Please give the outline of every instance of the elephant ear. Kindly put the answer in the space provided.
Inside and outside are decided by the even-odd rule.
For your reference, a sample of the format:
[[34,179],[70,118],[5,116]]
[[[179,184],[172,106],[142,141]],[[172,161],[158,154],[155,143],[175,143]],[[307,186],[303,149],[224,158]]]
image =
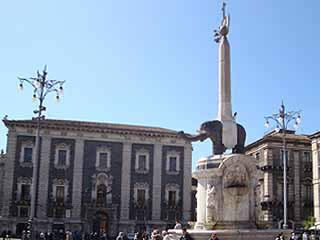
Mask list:
[[215,120],[213,121],[212,122],[213,128],[217,130],[222,130],[223,126],[223,125],[220,121],[216,120]]
[[237,131],[238,139],[243,139],[243,143],[245,143],[246,137],[246,133],[245,129],[242,125],[238,124],[237,125]]

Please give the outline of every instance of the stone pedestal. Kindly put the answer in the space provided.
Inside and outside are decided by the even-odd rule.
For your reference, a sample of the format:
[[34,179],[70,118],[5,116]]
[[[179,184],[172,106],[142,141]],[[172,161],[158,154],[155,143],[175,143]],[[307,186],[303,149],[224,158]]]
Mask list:
[[197,168],[193,175],[198,180],[197,207],[197,222],[194,229],[205,229],[209,230],[216,229],[252,229],[256,228],[255,222],[256,222],[255,204],[256,204],[255,190],[258,183],[257,172],[257,162],[255,158],[241,154],[228,154],[224,155],[216,155],[212,157],[204,158],[199,160]]

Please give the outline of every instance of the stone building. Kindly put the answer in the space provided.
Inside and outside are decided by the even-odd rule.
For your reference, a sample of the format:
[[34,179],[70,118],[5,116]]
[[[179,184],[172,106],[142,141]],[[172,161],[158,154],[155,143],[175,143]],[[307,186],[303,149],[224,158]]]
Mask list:
[[[2,204],[2,200],[3,190],[4,174],[5,170],[4,172],[4,168],[6,157],[6,155],[5,155],[3,150],[1,150],[0,155],[0,207]],[[1,218],[1,211],[0,213],[0,220]]]
[[[163,228],[179,219],[183,222],[189,221],[191,208],[191,171],[192,145],[180,137],[176,131],[155,127],[63,120],[41,120],[41,131],[38,191],[36,205],[36,218],[35,225],[38,230],[54,232],[61,229],[73,231],[98,232],[107,232],[109,236],[116,236],[118,231],[131,232],[136,231],[142,228],[148,230],[155,227]],[[30,212],[30,206],[33,162],[35,157],[35,136],[37,124],[36,120],[2,120],[8,129],[7,148],[7,159],[4,166],[5,173],[2,192],[0,199],[1,206],[0,231],[9,230],[18,234],[25,228]]]
[[[270,226],[277,227],[283,220],[283,151],[283,136],[282,132],[277,132],[273,131],[262,138],[246,146],[246,154],[254,156],[258,160],[260,171],[259,183],[256,193],[258,198],[256,205],[258,214],[259,224],[266,226]],[[313,200],[312,177],[312,166],[311,143],[310,138],[305,135],[298,135],[293,131],[287,131],[285,136],[286,142],[287,160],[288,192],[288,200],[287,204],[288,210],[288,221],[289,227],[297,227],[303,224],[304,220],[313,215]]]
[[318,131],[310,136],[311,141],[312,145],[312,151],[313,171],[313,181],[314,201],[314,215],[316,223],[315,224],[318,230],[320,227],[320,187],[319,183],[320,175],[319,177],[320,171],[319,173],[320,161],[320,131]]

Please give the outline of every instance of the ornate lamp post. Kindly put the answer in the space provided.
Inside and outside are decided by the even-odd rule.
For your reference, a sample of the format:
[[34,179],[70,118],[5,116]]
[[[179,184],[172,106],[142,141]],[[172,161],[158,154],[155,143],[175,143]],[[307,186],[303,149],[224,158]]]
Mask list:
[[293,121],[295,122],[293,126],[296,130],[301,121],[300,111],[294,111],[286,112],[284,105],[282,101],[281,108],[279,109],[279,113],[273,114],[270,116],[265,117],[265,127],[269,128],[269,120],[271,120],[275,121],[276,125],[276,131],[282,133],[283,149],[283,168],[284,200],[284,210],[283,208],[284,212],[283,228],[286,229],[288,228],[287,219],[287,163],[286,158],[287,160],[286,147],[286,138],[285,140],[287,129],[288,131],[289,124],[292,120]]
[[29,221],[30,228],[31,234],[31,238],[34,239],[35,237],[33,233],[34,225],[34,220],[36,216],[36,206],[38,178],[38,174],[40,149],[39,150],[40,142],[40,135],[41,121],[46,117],[42,113],[47,109],[43,104],[46,96],[52,92],[56,93],[56,100],[59,101],[61,95],[63,95],[63,85],[66,81],[52,80],[47,79],[47,67],[45,66],[42,72],[37,71],[37,77],[23,78],[18,77],[19,81],[20,79],[19,89],[23,91],[23,84],[27,83],[33,87],[33,101],[39,101],[38,109],[33,111],[38,116],[33,119],[37,119],[37,126],[35,146],[35,155],[33,165],[32,180],[31,205]]

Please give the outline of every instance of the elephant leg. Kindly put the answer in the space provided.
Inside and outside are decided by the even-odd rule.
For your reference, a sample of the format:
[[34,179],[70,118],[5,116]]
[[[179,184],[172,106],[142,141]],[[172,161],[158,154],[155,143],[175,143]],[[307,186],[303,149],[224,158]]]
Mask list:
[[224,153],[226,149],[224,145],[222,144],[213,144],[213,151],[214,155],[220,155]]

